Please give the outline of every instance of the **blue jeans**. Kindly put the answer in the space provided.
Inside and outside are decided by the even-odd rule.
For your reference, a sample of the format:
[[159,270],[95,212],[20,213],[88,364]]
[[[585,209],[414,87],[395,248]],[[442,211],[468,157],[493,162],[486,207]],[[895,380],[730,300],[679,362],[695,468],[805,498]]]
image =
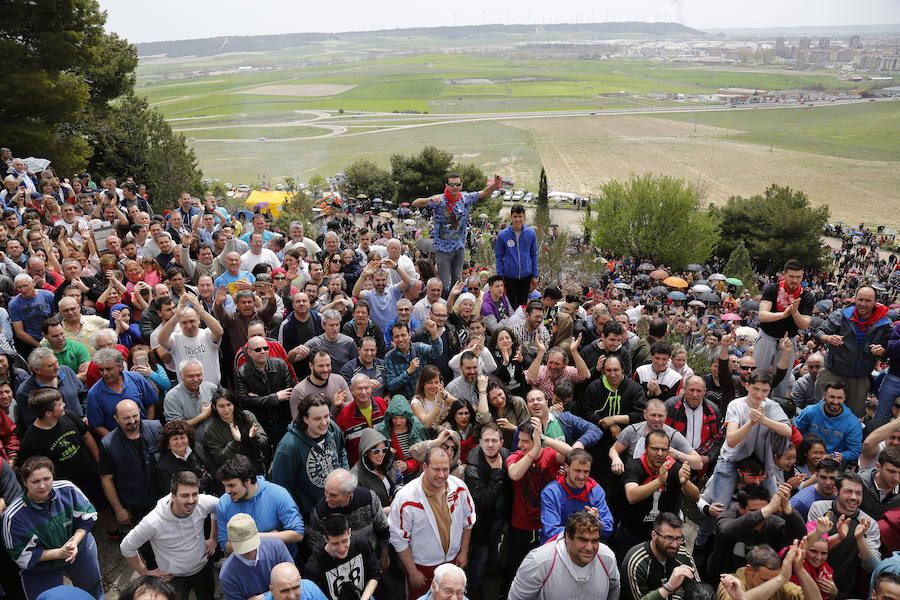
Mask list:
[[442,282],[442,297],[447,298],[450,290],[454,284],[462,279],[462,271],[465,255],[465,246],[451,252],[435,251],[436,262],[438,269],[438,276]]
[[21,576],[23,587],[28,600],[34,600],[43,592],[51,588],[63,585],[63,574],[68,575],[73,585],[89,593],[97,600],[103,600],[104,598],[98,561],[96,544],[92,534],[88,532],[80,547],[74,563],[61,568],[48,570],[28,570],[22,571]]
[[892,417],[892,408],[897,399],[900,394],[900,377],[899,377],[888,372],[885,376],[880,386],[878,393],[878,404],[874,418],[885,417]]
[[[764,332],[760,331],[759,337],[754,344],[754,348],[753,355],[757,362],[757,367],[767,371],[771,368],[773,374],[781,357],[780,340],[768,335]],[[772,392],[773,397],[784,397],[791,377],[790,366],[788,372],[785,377]],[[792,346],[790,353],[789,365],[793,365],[794,356],[796,351],[796,337],[792,339]]]

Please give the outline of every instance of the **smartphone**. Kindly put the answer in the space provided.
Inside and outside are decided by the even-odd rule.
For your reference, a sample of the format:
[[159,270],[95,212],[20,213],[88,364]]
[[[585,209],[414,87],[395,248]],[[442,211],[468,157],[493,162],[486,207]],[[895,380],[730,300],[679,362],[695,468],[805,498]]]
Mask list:
[[135,358],[135,365],[140,366],[149,366],[149,361],[147,356],[139,356]]

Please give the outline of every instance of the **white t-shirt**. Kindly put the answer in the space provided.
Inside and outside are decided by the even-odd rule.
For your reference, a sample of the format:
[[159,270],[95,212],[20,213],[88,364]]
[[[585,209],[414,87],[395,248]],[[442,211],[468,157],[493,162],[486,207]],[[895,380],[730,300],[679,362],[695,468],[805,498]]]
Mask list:
[[241,266],[241,270],[252,271],[257,264],[268,264],[274,269],[280,267],[281,263],[273,251],[267,248],[263,248],[260,254],[254,254],[249,250],[242,255]]
[[209,381],[218,385],[221,379],[221,375],[218,357],[219,343],[213,342],[211,329],[200,329],[195,337],[188,337],[181,332],[173,334],[170,338],[172,347],[170,352],[174,360],[178,382],[182,383],[179,366],[182,360],[190,358],[199,360],[203,366],[203,381]]

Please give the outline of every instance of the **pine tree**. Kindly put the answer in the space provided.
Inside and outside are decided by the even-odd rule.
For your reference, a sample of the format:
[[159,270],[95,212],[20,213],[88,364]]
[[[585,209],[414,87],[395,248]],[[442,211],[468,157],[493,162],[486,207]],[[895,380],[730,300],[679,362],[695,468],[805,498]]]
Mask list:
[[543,166],[540,174],[539,187],[539,191],[535,219],[535,224],[538,229],[546,231],[550,226],[551,222],[550,217],[547,176]]
[[730,256],[724,270],[725,275],[736,278],[742,281],[744,287],[751,295],[755,295],[757,291],[755,280],[754,272],[751,265],[749,253],[742,240],[735,247]]

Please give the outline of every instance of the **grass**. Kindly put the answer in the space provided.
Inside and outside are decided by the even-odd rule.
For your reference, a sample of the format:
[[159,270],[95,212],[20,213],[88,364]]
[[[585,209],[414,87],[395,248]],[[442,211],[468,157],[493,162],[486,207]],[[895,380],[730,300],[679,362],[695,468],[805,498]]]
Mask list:
[[783,110],[725,111],[711,113],[659,115],[663,118],[697,122],[703,124],[740,130],[745,132],[730,137],[739,141],[846,158],[883,161],[900,161],[900,102],[879,101],[865,104],[816,106],[804,109]]
[[197,140],[206,139],[246,139],[255,140],[261,136],[271,140],[286,138],[318,136],[328,133],[329,130],[315,127],[300,126],[298,127],[233,127],[184,131],[182,133],[187,137],[191,137]]

